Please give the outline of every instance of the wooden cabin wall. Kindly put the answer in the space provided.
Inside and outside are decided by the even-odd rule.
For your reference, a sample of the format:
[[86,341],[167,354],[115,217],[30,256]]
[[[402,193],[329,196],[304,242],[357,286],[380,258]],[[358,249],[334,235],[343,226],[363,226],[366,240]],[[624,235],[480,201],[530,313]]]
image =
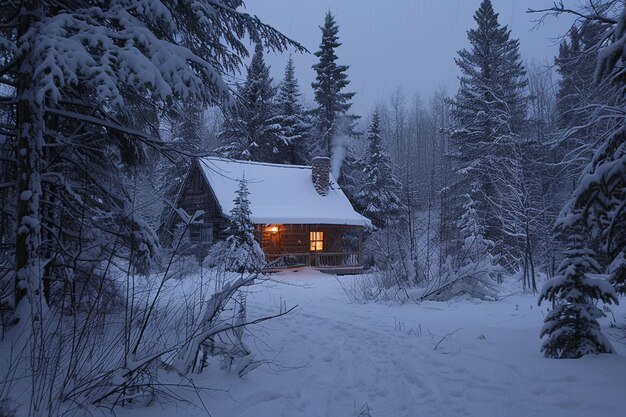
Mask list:
[[265,253],[271,254],[272,253],[309,253],[309,232],[308,225],[284,225],[273,225],[279,227],[279,233],[273,234],[264,226],[258,226],[258,235],[260,239],[261,246]]
[[203,210],[204,213],[200,219],[206,224],[213,224],[214,241],[227,238],[225,231],[228,224],[228,220],[222,216],[220,207],[214,194],[208,185],[200,169],[196,163],[193,163],[189,173],[183,185],[183,188],[178,202],[178,206],[184,209],[188,214],[192,215],[198,210]]
[[[270,254],[274,253],[278,254],[289,253],[306,253],[310,252],[310,237],[309,233],[312,231],[320,231],[324,233],[324,250],[321,252],[357,252],[359,249],[358,244],[359,227],[352,226],[330,225],[284,225],[271,225],[279,228],[279,232],[274,234],[269,231],[269,226],[257,226],[257,234],[264,252]],[[344,238],[347,235],[353,235],[355,240],[352,245],[348,245]]]

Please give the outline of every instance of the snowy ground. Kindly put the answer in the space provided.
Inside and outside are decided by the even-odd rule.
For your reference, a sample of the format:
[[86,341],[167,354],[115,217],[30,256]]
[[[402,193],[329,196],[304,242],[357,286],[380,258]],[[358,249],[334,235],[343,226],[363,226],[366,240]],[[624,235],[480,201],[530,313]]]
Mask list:
[[[292,314],[252,328],[254,338],[248,342],[259,357],[263,357],[269,362],[241,379],[234,376],[223,382],[223,374],[202,376],[217,390],[203,399],[213,417],[251,417],[390,416],[395,417],[506,416],[591,416],[614,417],[623,416],[626,405],[626,347],[617,339],[619,331],[607,329],[619,354],[587,357],[577,360],[547,360],[540,353],[538,335],[545,309],[536,307],[536,295],[511,295],[498,302],[482,302],[462,300],[446,303],[430,302],[406,305],[350,304],[335,277],[309,270],[272,275],[275,282],[267,282],[250,294],[248,301],[251,317],[276,313],[282,304],[299,306]],[[190,409],[175,411],[167,406],[165,412],[158,410],[159,415],[189,415]],[[619,306],[614,312],[618,322],[623,322],[626,309]],[[201,415],[201,410],[191,410],[192,415]],[[341,281],[359,277],[339,277]],[[157,412],[154,407],[144,411]],[[123,409],[118,415],[128,415]]]

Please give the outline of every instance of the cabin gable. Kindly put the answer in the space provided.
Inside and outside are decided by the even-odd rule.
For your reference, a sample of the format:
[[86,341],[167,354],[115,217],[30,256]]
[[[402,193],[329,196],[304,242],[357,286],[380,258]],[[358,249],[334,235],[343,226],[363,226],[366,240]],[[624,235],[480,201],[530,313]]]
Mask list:
[[[194,161],[184,182],[177,202],[177,206],[185,210],[188,214],[192,215],[199,210],[203,210],[203,215],[199,217],[198,222],[189,228],[189,238],[192,243],[207,243],[211,244],[218,240],[225,238],[225,229],[229,220],[223,215],[221,207],[215,195],[198,164]],[[211,238],[207,240],[206,232],[210,227]]]

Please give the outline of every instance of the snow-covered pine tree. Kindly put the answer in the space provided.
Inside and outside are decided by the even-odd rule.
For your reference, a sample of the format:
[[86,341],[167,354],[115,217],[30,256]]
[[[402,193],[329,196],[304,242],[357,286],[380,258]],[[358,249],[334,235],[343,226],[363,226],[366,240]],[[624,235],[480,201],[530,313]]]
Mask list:
[[376,110],[372,116],[372,120],[368,130],[368,136],[369,144],[364,164],[365,181],[356,198],[363,210],[363,214],[370,218],[377,227],[384,227],[400,213],[402,206],[399,196],[401,185],[394,175],[390,160],[382,145],[380,132],[380,113]]
[[[150,0],[141,7],[126,8],[118,2],[101,3],[95,8],[91,2],[74,2],[29,0],[21,3],[3,2],[0,13],[3,24],[0,33],[1,103],[11,115],[0,132],[14,138],[15,172],[18,179],[11,210],[15,213],[17,237],[9,252],[15,254],[15,301],[28,300],[27,307],[44,306],[42,283],[44,276],[72,280],[75,273],[91,276],[100,261],[123,255],[134,262],[148,257],[156,242],[153,231],[133,207],[129,178],[148,148],[163,152],[177,152],[158,137],[156,115],[174,101],[195,100],[207,105],[230,100],[230,91],[223,77],[238,70],[247,51],[241,39],[245,36],[264,42],[266,47],[283,50],[289,45],[300,46],[241,10],[242,0],[202,0],[187,2]],[[78,255],[89,260],[88,265],[72,263]]]
[[222,268],[227,271],[231,271],[241,273],[260,273],[265,265],[265,256],[259,244],[254,235],[255,227],[250,218],[251,211],[250,210],[249,193],[246,180],[243,178],[239,180],[239,188],[237,190],[233,208],[230,213],[229,225],[226,231],[228,234],[227,240],[216,243],[209,252],[208,257],[208,263]]
[[274,98],[276,94],[276,88],[272,85],[273,80],[270,74],[270,69],[264,61],[264,49],[262,44],[257,42],[252,60],[247,70],[246,80],[239,88],[237,94],[237,100],[234,106],[228,110],[224,122],[224,128],[220,135],[225,142],[224,146],[216,151],[227,157],[239,159],[268,162],[282,162],[288,145],[280,137],[280,126],[273,121],[274,111]]
[[543,287],[538,303],[540,304],[545,300],[553,303],[553,308],[544,319],[545,324],[541,331],[540,337],[548,336],[541,349],[545,356],[551,358],[578,358],[587,354],[608,353],[614,352],[610,343],[602,333],[597,319],[605,316],[604,312],[595,304],[600,301],[606,304],[619,303],[613,287],[604,279],[592,278],[592,274],[597,274],[602,270],[595,260],[595,253],[589,248],[581,233],[583,229],[580,224],[575,223],[564,228],[568,241],[568,248],[565,252],[565,257],[560,264],[555,277],[547,281]]
[[[593,156],[580,176],[570,199],[565,205],[557,222],[557,227],[569,244],[557,276],[546,283],[539,300],[559,301],[559,305],[546,317],[542,335],[548,336],[541,349],[549,357],[578,357],[590,353],[613,352],[612,346],[601,333],[597,320],[605,314],[596,305],[600,300],[606,304],[617,303],[616,290],[601,278],[608,278],[620,292],[626,292],[626,129],[623,116],[626,85],[624,80],[626,33],[626,8],[622,2],[610,1],[590,2],[582,6],[582,13],[567,9],[561,4],[555,4],[549,11],[554,14],[571,13],[582,17],[584,27],[595,27],[598,33],[602,33],[602,42],[598,42],[591,48],[581,51],[579,61],[597,57],[595,75],[604,90],[596,107],[601,113],[588,114],[591,140],[587,136],[585,149],[595,148]],[[598,257],[591,247],[591,239],[602,239],[601,249],[606,256]],[[606,269],[597,262],[601,258],[609,258]],[[603,272],[604,277],[592,277]],[[608,119],[614,126],[605,124]]]
[[560,76],[557,94],[557,126],[562,129],[571,127],[575,125],[573,112],[577,107],[578,96],[581,92],[580,88],[585,82],[580,71],[576,68],[582,56],[581,52],[580,37],[578,27],[574,25],[569,32],[569,39],[563,39],[559,46],[559,54],[555,60],[556,68]]
[[494,243],[484,237],[484,229],[476,208],[477,204],[474,198],[476,191],[475,189],[463,195],[463,213],[457,224],[462,240],[461,245],[461,254],[454,259],[448,259],[445,269],[443,290],[439,296],[440,299],[448,299],[462,294],[481,299],[493,300],[496,294],[496,278],[503,271],[497,264],[497,259],[492,253]]
[[[361,207],[356,195],[359,191],[363,183],[365,175],[363,171],[363,160],[357,157],[357,146],[362,145],[359,140],[349,139],[344,144],[344,155],[340,170],[339,169],[340,178],[338,179],[338,183],[345,194],[358,211],[362,211],[363,207]],[[335,176],[338,173],[334,172]]]
[[339,28],[332,14],[329,10],[325,17],[324,25],[320,27],[322,34],[322,40],[318,51],[314,54],[319,60],[313,67],[316,73],[316,79],[312,84],[315,101],[317,106],[314,110],[320,142],[314,152],[314,156],[327,156],[332,158],[335,135],[349,135],[352,129],[352,125],[356,117],[347,113],[352,105],[350,101],[356,93],[344,92],[349,83],[347,72],[349,66],[337,64],[336,48],[341,46],[338,35]]
[[595,142],[588,139],[592,137],[600,137],[615,128],[615,120],[607,110],[611,106],[619,105],[620,97],[613,93],[616,89],[609,83],[598,83],[595,78],[598,46],[604,38],[604,26],[591,20],[572,27],[568,40],[563,40],[560,46],[559,55],[555,61],[560,77],[557,95],[557,124],[559,131],[558,140],[559,152],[562,156],[562,160],[557,162],[568,168],[562,170],[561,181],[565,181],[569,187],[564,190],[569,194],[575,186],[580,173],[593,157]]
[[[590,235],[601,242],[597,249],[602,251],[608,261],[606,271],[619,292],[626,294],[626,124],[624,123],[623,112],[626,105],[625,99],[626,83],[624,79],[626,56],[623,49],[626,44],[626,8],[622,2],[601,1],[583,5],[583,12],[591,10],[595,13],[587,14],[583,13],[583,28],[594,27],[594,33],[602,33],[603,44],[596,42],[592,48],[581,51],[582,59],[597,58],[595,72],[596,81],[600,83],[601,94],[596,96],[603,98],[593,107],[600,109],[589,122],[593,128],[591,136],[594,140],[586,138],[587,148],[593,147],[594,154],[579,177],[575,189],[563,210],[558,224],[568,231],[577,221],[583,229],[579,232]],[[571,12],[560,5],[556,5],[549,11],[556,14]]]
[[[485,237],[500,246],[502,240],[501,227],[489,201],[498,201],[491,179],[493,166],[492,159],[508,153],[507,146],[523,133],[526,125],[527,97],[524,91],[527,86],[526,73],[520,57],[518,40],[511,38],[510,30],[505,26],[500,25],[490,0],[483,0],[474,17],[477,27],[468,31],[468,39],[472,47],[459,51],[459,56],[455,61],[461,71],[460,87],[454,100],[451,112],[455,123],[449,134],[456,149],[452,154],[458,175],[454,186],[456,194],[463,195],[471,186],[477,186],[476,210],[485,228]],[[459,216],[463,208],[458,204],[456,210]]]
[[280,126],[278,134],[280,139],[284,144],[285,152],[279,156],[282,161],[276,161],[290,164],[303,165],[307,164],[310,158],[310,133],[312,126],[310,119],[305,113],[300,100],[301,95],[298,81],[295,75],[295,69],[293,60],[290,56],[285,69],[285,75],[280,85],[276,99],[275,108],[276,114],[271,120],[272,124]]

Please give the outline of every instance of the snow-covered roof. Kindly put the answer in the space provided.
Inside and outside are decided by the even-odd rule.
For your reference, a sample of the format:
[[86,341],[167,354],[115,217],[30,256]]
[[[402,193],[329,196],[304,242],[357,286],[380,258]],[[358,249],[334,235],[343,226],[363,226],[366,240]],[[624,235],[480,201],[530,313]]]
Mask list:
[[357,213],[341,189],[331,176],[329,192],[326,196],[321,196],[314,187],[312,180],[312,168],[308,166],[284,165],[234,160],[213,157],[199,158],[199,164],[221,207],[223,214],[228,215],[233,207],[235,195],[239,186],[238,181],[245,177],[250,194],[249,197],[252,221],[257,224],[324,224],[370,226],[370,220]]

